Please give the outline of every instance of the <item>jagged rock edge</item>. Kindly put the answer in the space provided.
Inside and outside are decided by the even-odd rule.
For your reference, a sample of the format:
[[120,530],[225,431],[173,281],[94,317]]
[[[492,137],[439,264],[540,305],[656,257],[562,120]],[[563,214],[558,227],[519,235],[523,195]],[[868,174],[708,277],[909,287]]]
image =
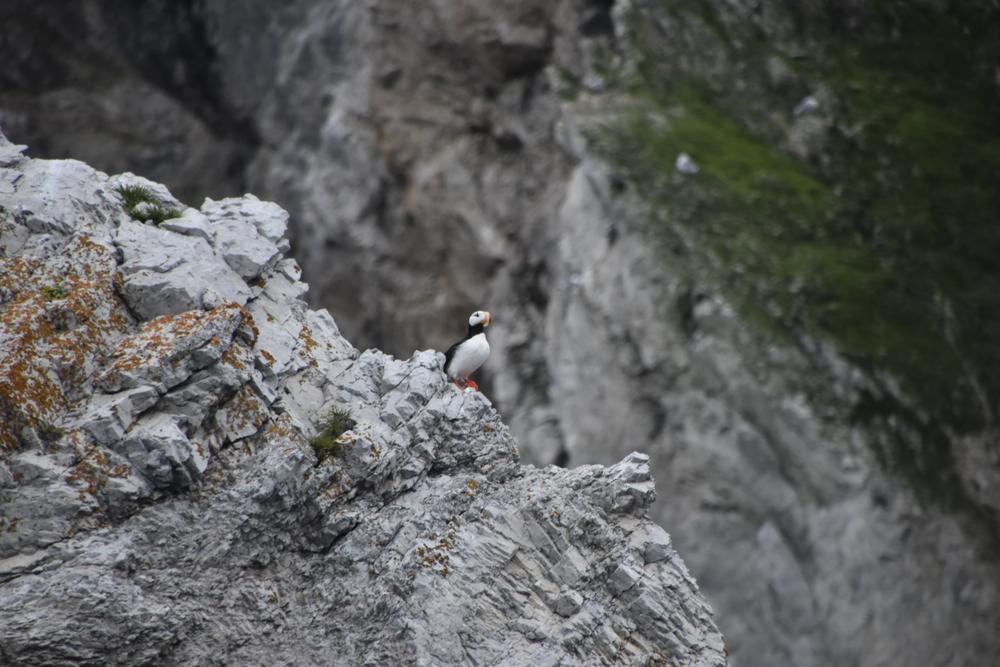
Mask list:
[[[94,396],[120,398],[115,407],[131,410],[131,392],[155,390],[155,402],[133,410],[120,438],[110,438],[111,450],[92,440],[85,456],[101,455],[113,462],[125,460],[132,466],[128,481],[133,486],[119,493],[136,496],[116,515],[108,511],[123,502],[119,496],[106,496],[81,519],[71,523],[63,538],[34,544],[41,551],[70,541],[84,546],[114,538],[114,532],[151,507],[165,513],[162,500],[184,496],[188,488],[204,493],[237,493],[243,486],[255,500],[255,510],[239,523],[247,530],[264,532],[273,520],[281,524],[283,516],[267,516],[256,526],[254,514],[268,515],[263,506],[277,496],[285,506],[306,506],[310,521],[320,519],[315,535],[310,535],[311,525],[288,537],[307,553],[328,553],[373,514],[405,503],[418,487],[431,494],[462,476],[470,476],[469,491],[488,486],[495,497],[506,483],[525,485],[531,491],[548,479],[581,489],[593,505],[629,524],[624,540],[641,528],[648,533],[651,523],[628,517],[641,516],[654,496],[646,457],[636,454],[608,470],[593,465],[579,471],[525,469],[519,466],[511,435],[487,399],[480,394],[459,393],[440,373],[441,355],[427,350],[404,362],[371,350],[361,354],[341,338],[330,315],[307,310],[301,299],[306,287],[287,273],[298,273],[297,265],[265,258],[253,286],[240,282],[251,293],[241,304],[242,290],[226,300],[191,292],[201,303],[201,309],[180,311],[170,299],[146,301],[144,318],[129,317],[100,372],[90,373],[96,387],[130,351],[129,343],[143,342],[140,352],[149,353],[118,369],[125,382],[105,381],[114,393],[86,395],[66,424],[80,433],[95,409]],[[333,464],[316,465],[316,458],[305,440],[326,408],[335,403],[347,403],[359,417],[360,425],[349,437],[342,457]],[[292,294],[291,305],[282,322],[298,328],[291,348],[285,351],[284,371],[266,378],[258,367],[266,359],[257,316],[268,322],[276,314],[268,311],[265,296],[279,309]],[[102,240],[118,249],[112,255],[119,270],[112,281],[114,298],[137,313],[126,289],[131,276],[150,269],[141,267],[120,279],[121,268],[134,259],[146,262],[141,250],[123,248],[115,242],[122,228],[139,229],[133,221],[111,211],[118,202],[99,186],[95,189],[115,223]],[[233,455],[235,442],[246,442],[251,456],[276,457],[275,475],[265,466],[250,467],[243,481],[228,490],[202,475],[225,472],[221,463],[212,468],[210,458]],[[40,559],[15,542],[12,557],[3,561],[7,584],[27,575],[41,576],[73,561],[73,548]],[[232,439],[228,429],[216,422],[218,414],[246,389],[259,396],[254,431]],[[205,350],[217,336],[187,349],[176,329],[224,320],[227,312],[238,312],[242,324],[225,325],[221,345]],[[240,382],[231,381],[225,398],[200,407],[196,384],[208,380],[226,364]],[[721,641],[706,615],[707,606],[700,606],[699,618],[708,621],[708,635],[701,635],[698,664],[722,664]],[[573,617],[585,598],[571,590],[556,596],[548,604],[562,616]],[[150,444],[143,442],[145,452],[157,460],[144,463],[142,451],[117,451],[129,429],[143,433],[148,426]],[[29,233],[23,240],[41,261],[51,258],[52,247]],[[79,164],[42,165],[91,175],[106,186],[117,182]],[[201,439],[211,452],[191,469],[192,450],[182,451],[185,445],[201,448]],[[102,510],[114,520],[109,528],[85,521]],[[173,427],[174,441],[156,440],[158,426]],[[74,241],[90,238],[77,228],[58,249],[65,250]],[[312,496],[316,490],[327,496],[335,483],[341,486],[329,503]],[[682,580],[696,593],[694,583],[678,561],[669,564],[680,569]],[[316,341],[310,322],[327,326]],[[10,458],[26,457],[23,440]],[[13,160],[14,164],[27,168],[42,161]],[[165,341],[156,327],[175,327]],[[235,349],[243,358],[225,362],[225,356]],[[175,455],[165,466],[161,450],[168,449]],[[337,512],[353,502],[356,507],[345,517]],[[190,415],[181,409],[192,404],[203,409]],[[184,258],[164,271],[168,274],[192,258]],[[213,251],[213,270],[225,271]],[[216,332],[202,328],[193,331],[203,337]],[[256,200],[235,199],[254,208]],[[59,231],[58,219],[53,219],[49,228]],[[284,411],[275,415],[273,408],[281,402]],[[347,484],[340,484],[338,474],[348,475]],[[252,368],[243,375],[238,372],[249,363]],[[244,325],[252,334],[238,334]],[[626,594],[638,580],[617,594]],[[244,274],[255,272],[243,263]],[[270,399],[263,388],[275,390]],[[99,498],[102,486],[90,495]],[[166,265],[178,259],[168,255]],[[288,390],[294,379],[296,391]]]

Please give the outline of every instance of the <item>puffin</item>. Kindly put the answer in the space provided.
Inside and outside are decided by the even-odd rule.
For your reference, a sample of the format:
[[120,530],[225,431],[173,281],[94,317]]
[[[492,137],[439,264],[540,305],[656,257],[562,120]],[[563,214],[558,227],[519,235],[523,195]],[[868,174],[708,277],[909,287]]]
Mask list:
[[470,315],[468,322],[468,329],[465,338],[451,346],[445,353],[446,359],[444,369],[446,374],[454,383],[462,388],[470,388],[479,391],[478,384],[467,377],[480,368],[490,355],[490,347],[485,334],[485,328],[492,323],[492,315],[487,311],[477,310]]

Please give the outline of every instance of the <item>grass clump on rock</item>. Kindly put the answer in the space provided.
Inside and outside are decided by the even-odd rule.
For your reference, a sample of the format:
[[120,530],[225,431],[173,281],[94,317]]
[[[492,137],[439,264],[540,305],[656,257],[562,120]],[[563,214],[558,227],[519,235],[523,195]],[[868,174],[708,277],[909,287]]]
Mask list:
[[36,430],[40,438],[46,442],[51,444],[56,442],[64,436],[66,432],[65,430],[53,424],[43,422],[37,426]]
[[159,224],[166,220],[178,217],[182,214],[178,209],[172,207],[163,202],[151,189],[141,186],[133,185],[118,186],[117,191],[123,200],[125,211],[134,219],[140,221],[148,221]]
[[63,286],[50,286],[48,287],[44,287],[42,291],[46,299],[50,301],[63,299],[67,297],[69,293]]
[[309,441],[320,462],[329,457],[339,455],[342,445],[339,439],[341,435],[355,426],[356,422],[350,415],[348,411],[338,408],[332,408],[328,414],[320,433]]

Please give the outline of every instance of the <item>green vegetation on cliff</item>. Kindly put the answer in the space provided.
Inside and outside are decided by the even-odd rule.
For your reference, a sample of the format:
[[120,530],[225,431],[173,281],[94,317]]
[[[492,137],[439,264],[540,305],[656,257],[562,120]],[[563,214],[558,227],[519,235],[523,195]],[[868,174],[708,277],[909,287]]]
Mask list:
[[327,458],[337,456],[343,447],[339,437],[347,431],[355,427],[355,422],[350,416],[348,411],[338,408],[331,408],[318,434],[309,441],[320,463]]
[[148,188],[136,185],[124,185],[116,189],[122,199],[124,208],[131,218],[141,221],[147,221],[158,224],[181,215],[180,211],[166,204],[153,192]]
[[[853,417],[878,426],[890,436],[878,439],[877,454],[938,499],[955,494],[953,436],[992,430],[1000,389],[1000,273],[993,268],[1000,253],[1000,87],[991,77],[1000,56],[996,10],[971,5],[945,13],[926,7],[868,7],[864,33],[850,35],[832,20],[827,32],[776,37],[755,21],[735,22],[701,0],[666,1],[658,24],[636,25],[635,36],[644,58],[632,79],[622,85],[637,103],[634,114],[605,136],[611,156],[631,173],[655,208],[664,232],[679,240],[750,319],[786,340],[825,339],[866,373],[880,391],[864,394],[853,408]],[[796,120],[791,109],[806,92],[827,90],[818,147],[795,155],[788,148]],[[690,154],[701,169],[697,175],[678,174],[674,162],[681,152]],[[776,63],[788,70],[783,83],[776,85],[766,71]]]

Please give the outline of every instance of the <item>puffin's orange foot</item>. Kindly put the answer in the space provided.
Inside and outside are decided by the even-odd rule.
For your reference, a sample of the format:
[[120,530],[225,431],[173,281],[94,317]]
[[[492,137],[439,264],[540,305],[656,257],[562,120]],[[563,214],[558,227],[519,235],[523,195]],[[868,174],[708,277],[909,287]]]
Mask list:
[[480,391],[478,384],[474,381],[470,379],[471,380],[467,380],[465,387],[474,389],[476,391]]

